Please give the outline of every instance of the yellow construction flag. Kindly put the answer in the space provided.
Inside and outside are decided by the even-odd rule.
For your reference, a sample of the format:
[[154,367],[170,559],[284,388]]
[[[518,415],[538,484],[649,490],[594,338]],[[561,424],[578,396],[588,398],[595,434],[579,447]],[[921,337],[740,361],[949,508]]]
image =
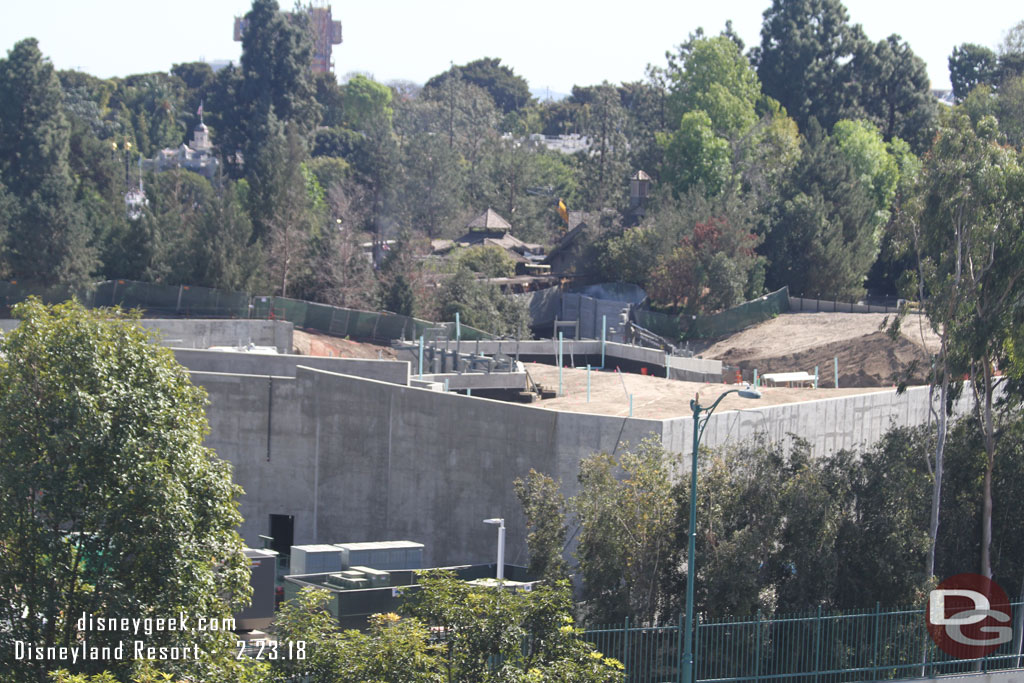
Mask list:
[[563,200],[560,197],[558,204],[558,212],[561,217],[565,222],[568,227],[568,215],[567,208]]

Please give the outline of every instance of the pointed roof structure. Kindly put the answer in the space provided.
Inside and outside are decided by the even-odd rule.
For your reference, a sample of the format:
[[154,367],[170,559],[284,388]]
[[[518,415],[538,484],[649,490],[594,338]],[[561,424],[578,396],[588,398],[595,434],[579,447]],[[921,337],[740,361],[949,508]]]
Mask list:
[[471,230],[487,230],[510,231],[512,227],[510,223],[490,208],[488,208],[484,213],[470,221],[466,226]]

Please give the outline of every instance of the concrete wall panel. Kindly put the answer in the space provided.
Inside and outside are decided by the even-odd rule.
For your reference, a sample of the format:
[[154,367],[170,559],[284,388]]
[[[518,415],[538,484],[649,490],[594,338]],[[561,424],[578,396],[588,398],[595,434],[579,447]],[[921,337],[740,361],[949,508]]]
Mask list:
[[192,371],[271,375],[296,377],[296,366],[301,365],[336,373],[353,375],[403,385],[407,384],[409,375],[409,363],[405,361],[319,357],[295,355],[281,355],[190,349],[174,349],[175,357],[183,365]]

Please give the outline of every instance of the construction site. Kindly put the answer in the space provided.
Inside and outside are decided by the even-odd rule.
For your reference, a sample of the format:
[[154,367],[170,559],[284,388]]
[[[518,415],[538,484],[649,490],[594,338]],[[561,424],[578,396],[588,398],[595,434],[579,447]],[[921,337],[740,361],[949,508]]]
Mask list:
[[[874,442],[892,425],[919,425],[929,420],[929,388],[916,385],[899,394],[893,385],[902,376],[921,386],[936,339],[923,320],[910,315],[896,337],[880,331],[886,313],[782,313],[717,339],[691,343],[688,348],[654,348],[620,318],[593,306],[592,317],[557,321],[558,336],[529,340],[492,339],[469,329],[355,311],[266,299],[247,304],[252,319],[143,319],[208,393],[209,446],[233,465],[235,482],[243,487],[241,535],[252,548],[261,546],[261,535],[274,537],[273,547],[285,553],[294,545],[403,538],[424,544],[425,566],[489,561],[494,540],[481,530],[480,519],[500,517],[508,521],[508,563],[526,563],[526,526],[511,484],[532,469],[554,476],[567,496],[575,494],[579,460],[598,452],[617,454],[653,435],[679,457],[680,471],[688,471],[693,432],[691,398],[710,406],[723,392],[749,385],[760,387],[759,400],[727,395],[707,423],[702,445],[708,448],[728,447],[750,439],[781,443],[796,436],[807,441],[816,457]],[[187,292],[181,291],[173,305],[181,309]],[[597,338],[578,337],[586,326]],[[10,329],[18,321],[1,321],[0,329]]]

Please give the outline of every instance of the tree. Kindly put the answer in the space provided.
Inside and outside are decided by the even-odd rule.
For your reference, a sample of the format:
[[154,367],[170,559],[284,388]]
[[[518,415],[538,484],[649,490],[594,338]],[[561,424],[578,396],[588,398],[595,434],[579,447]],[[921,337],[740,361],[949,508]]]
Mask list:
[[452,66],[448,71],[433,77],[425,84],[424,89],[443,89],[447,78],[456,77],[483,89],[489,93],[495,104],[505,114],[522,108],[531,104],[533,99],[527,81],[521,76],[515,75],[513,69],[501,64],[501,59],[484,57],[462,66]]
[[854,298],[862,295],[864,280],[877,253],[875,204],[849,160],[840,150],[835,140],[826,135],[817,125],[812,125],[808,131],[801,162],[789,175],[775,209],[773,224],[762,246],[762,252],[769,260],[766,283],[770,289],[789,286],[791,293],[804,296],[831,295],[835,297]]
[[457,267],[463,267],[484,277],[491,278],[510,277],[514,274],[515,263],[504,249],[495,245],[484,245],[461,250],[456,255],[456,261]]
[[849,26],[847,12],[840,0],[773,0],[772,6],[764,12],[761,44],[753,56],[764,92],[778,101],[797,122],[801,130],[805,131],[812,117],[828,130],[842,117],[854,101],[855,94],[851,88],[851,61],[866,40],[859,25]]
[[881,132],[886,143],[898,137],[910,142],[913,150],[919,154],[927,149],[933,137],[938,105],[930,90],[930,83],[924,61],[914,54],[907,42],[901,42],[900,36],[894,34],[873,45],[865,43],[853,62],[853,77],[859,87],[857,99],[859,109]]
[[567,529],[564,519],[566,503],[558,484],[551,477],[531,469],[525,479],[515,479],[514,488],[521,505],[530,530],[527,536],[527,544],[529,556],[528,573],[550,582],[567,578],[569,571],[563,555]]
[[623,664],[605,656],[584,640],[571,615],[572,604],[568,583],[563,581],[552,585],[540,584],[528,592],[469,586],[446,571],[420,573],[417,580],[421,587],[406,603],[405,610],[408,614],[445,633],[449,667],[447,679],[479,683],[562,681],[569,683],[621,683],[624,679]]
[[1024,186],[1024,176],[1017,151],[999,145],[997,121],[987,116],[976,123],[956,109],[944,123],[924,167],[921,227],[917,236],[922,263],[919,277],[927,295],[926,309],[933,324],[950,331],[942,352],[953,362],[943,370],[958,372],[970,370],[975,398],[976,419],[981,426],[987,459],[983,482],[983,505],[980,573],[991,577],[992,485],[996,451],[996,417],[992,409],[996,386],[1001,380],[994,375],[994,365],[1002,358],[1009,332],[1010,314],[1024,284],[1024,208],[1020,200]]
[[392,94],[390,89],[360,74],[356,74],[344,85],[342,94],[344,110],[342,120],[343,124],[355,130],[363,130],[370,126],[384,124],[390,127],[393,114],[391,105]]
[[664,156],[662,175],[665,182],[669,184],[675,197],[679,198],[691,188],[699,186],[703,192],[712,197],[720,193],[730,181],[732,171],[729,141],[715,135],[710,117],[701,109],[684,114],[679,127],[669,138],[663,138]]
[[652,298],[664,304],[683,307],[688,314],[706,314],[730,307],[742,301],[751,272],[759,259],[755,252],[758,241],[757,236],[745,231],[742,226],[731,226],[725,217],[714,217],[695,225],[691,234],[683,238],[671,252],[658,258],[649,283]]
[[455,274],[443,283],[437,297],[441,307],[441,318],[445,321],[454,321],[457,312],[462,323],[501,336],[512,336],[517,338],[529,328],[528,307],[519,300],[501,293],[496,285],[478,281],[472,271],[463,266],[457,269]]
[[758,121],[756,106],[761,97],[761,85],[756,74],[734,41],[724,35],[711,38],[696,38],[680,48],[680,55],[671,60],[667,75],[669,79],[668,116],[673,123],[681,119],[686,113],[700,110],[708,114],[714,134],[731,141],[746,133]]
[[[45,647],[74,645],[79,635],[76,624],[80,616],[138,618],[184,614],[212,618],[228,617],[247,595],[248,571],[236,528],[242,521],[236,506],[241,490],[231,482],[230,467],[202,444],[207,430],[204,392],[193,385],[170,351],[155,344],[132,316],[113,310],[87,311],[75,301],[48,308],[32,298],[13,309],[20,326],[0,338],[0,464],[0,603],[0,661],[8,681],[43,680],[53,661],[14,660],[15,639]],[[210,681],[236,680],[238,666],[223,636],[208,630],[155,631],[146,643],[155,646],[195,646],[217,657],[178,663],[171,669]],[[115,645],[125,634],[88,628],[89,645]],[[86,661],[72,665],[77,672],[95,672],[110,662]]]
[[853,171],[872,199],[879,214],[879,223],[885,222],[899,182],[899,169],[896,159],[891,156],[882,135],[875,126],[864,120],[852,121],[844,118],[835,124],[832,135],[839,150],[852,166]]
[[396,614],[377,614],[370,617],[370,629],[368,633],[351,630],[338,632],[336,619],[327,611],[327,604],[331,598],[330,592],[319,588],[307,587],[300,590],[297,596],[283,604],[274,620],[273,631],[280,642],[303,643],[307,657],[303,660],[282,659],[273,662],[273,672],[279,676],[309,676],[310,683],[333,683],[337,681],[373,681],[381,683],[443,683],[444,662],[441,656],[441,647],[430,642],[430,634],[422,623],[413,618],[401,619]]
[[252,292],[261,279],[263,260],[260,244],[250,244],[249,240],[252,233],[252,225],[244,206],[239,185],[225,179],[219,190],[202,209],[191,240],[185,249],[190,270],[177,273],[181,281],[208,287],[245,292]]
[[581,167],[581,189],[585,203],[593,209],[619,206],[625,197],[629,173],[627,144],[624,132],[626,117],[617,90],[606,82],[592,89],[592,100],[582,106],[580,114],[580,129],[589,138],[590,147],[583,157]]
[[74,182],[68,167],[70,126],[63,112],[62,90],[53,66],[42,57],[35,39],[26,39],[17,43],[0,63],[0,180],[15,201],[7,237],[9,272],[14,278],[77,286],[86,284],[96,265],[95,251],[89,243],[92,238],[74,203]]
[[954,49],[948,60],[949,73],[955,99],[959,102],[966,98],[971,91],[978,85],[985,84],[991,85],[995,81],[997,72],[997,59],[994,51],[986,47],[974,44],[964,43]]
[[659,590],[661,575],[668,570],[673,545],[671,535],[674,517],[670,478],[672,458],[657,439],[645,439],[634,449],[626,451],[617,459],[607,454],[595,454],[581,461],[579,473],[580,492],[572,501],[572,507],[580,523],[579,540],[576,553],[584,583],[585,610],[589,621],[596,623],[612,623],[628,616],[638,624],[650,624],[665,615],[666,595]]

